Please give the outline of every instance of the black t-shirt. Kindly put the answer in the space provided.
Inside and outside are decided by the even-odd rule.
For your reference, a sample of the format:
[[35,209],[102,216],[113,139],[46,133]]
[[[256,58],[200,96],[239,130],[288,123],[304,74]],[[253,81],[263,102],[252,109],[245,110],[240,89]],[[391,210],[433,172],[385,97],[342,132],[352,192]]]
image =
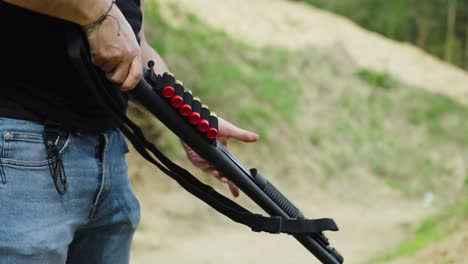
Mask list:
[[[0,1],[0,116],[5,117],[23,119],[42,122],[47,120],[60,123],[63,127],[96,130],[103,130],[115,128],[116,124],[111,121],[111,115],[98,99],[94,98],[93,93],[90,89],[84,86],[78,74],[68,59],[64,21],[29,11]],[[137,37],[142,25],[142,17],[139,0],[116,0],[117,5],[121,10],[132,27]],[[125,95],[116,92],[124,101]]]

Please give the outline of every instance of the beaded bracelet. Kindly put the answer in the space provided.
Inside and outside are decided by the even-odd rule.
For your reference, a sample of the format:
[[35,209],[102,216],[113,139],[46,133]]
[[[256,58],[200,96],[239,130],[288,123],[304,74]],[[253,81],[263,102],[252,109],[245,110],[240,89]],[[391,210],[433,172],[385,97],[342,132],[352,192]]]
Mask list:
[[106,12],[105,14],[100,17],[94,22],[87,25],[81,27],[83,31],[88,32],[94,29],[100,25],[109,15],[109,14],[113,7],[116,3],[116,1],[114,0],[112,0],[112,2],[109,8]]

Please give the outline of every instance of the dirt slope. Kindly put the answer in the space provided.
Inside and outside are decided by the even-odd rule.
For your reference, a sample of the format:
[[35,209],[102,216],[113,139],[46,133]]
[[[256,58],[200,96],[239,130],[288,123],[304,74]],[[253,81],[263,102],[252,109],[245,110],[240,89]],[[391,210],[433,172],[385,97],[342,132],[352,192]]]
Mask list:
[[345,50],[349,55],[359,66],[388,72],[399,79],[414,86],[445,94],[468,103],[468,73],[441,61],[408,44],[393,41],[361,28],[345,18],[317,9],[305,4],[283,0],[196,0],[161,0],[162,3],[170,3],[178,5],[194,13],[204,21],[211,25],[221,29],[233,36],[243,39],[249,43],[260,46],[266,46],[270,45],[296,49],[311,45],[318,48],[328,48],[338,46]]
[[396,261],[392,262],[392,264],[416,264],[420,263],[433,264],[445,263],[462,264],[467,263],[468,255],[467,247],[468,243],[468,223],[465,223],[451,236],[441,241],[422,250],[416,256],[403,258]]
[[[277,263],[299,264],[304,263],[320,263],[292,237],[252,232],[247,228],[234,223],[215,212],[180,189],[168,192],[161,191],[157,181],[145,181],[145,186],[139,186],[136,191],[140,199],[143,214],[141,226],[136,235],[132,255],[132,263],[141,264],[150,263],[205,264],[218,263],[229,264],[244,263],[248,264]],[[348,264],[362,264],[377,253],[384,251],[398,242],[405,236],[401,227],[413,223],[429,212],[424,210],[418,202],[411,203],[389,194],[368,193],[368,199],[351,200],[344,203],[324,194],[302,195],[303,199],[294,199],[297,205],[309,216],[332,217],[339,220],[340,231],[336,233],[327,231],[327,235],[345,257]],[[247,200],[241,199],[244,205]]]
[[[256,45],[277,45],[288,48],[301,49],[310,46],[329,50],[338,47],[346,52],[335,56],[347,55],[362,67],[387,70],[403,80],[451,95],[459,99],[467,89],[468,79],[466,74],[411,47],[386,40],[379,36],[362,30],[346,20],[307,6],[278,0],[257,0],[248,2],[244,0],[161,0],[160,2],[175,4],[196,13],[204,20],[215,27],[224,29],[233,36],[241,37]],[[132,263],[175,263],[179,264],[236,263],[319,263],[294,240],[287,237],[253,233],[247,229],[232,223],[166,180],[161,174],[132,151],[128,158],[133,182],[142,206],[142,222],[137,233],[132,254]],[[404,236],[404,227],[416,222],[432,212],[432,208],[425,208],[419,200],[409,201],[386,189],[370,177],[361,176],[353,186],[333,186],[340,191],[320,190],[307,181],[300,186],[281,185],[308,217],[334,217],[341,228],[340,232],[328,234],[334,244],[344,255],[347,263],[362,263],[399,242]],[[297,169],[289,172],[294,175],[306,175]],[[392,58],[387,55],[394,53],[403,54],[397,58]],[[300,150],[311,154],[309,147]],[[456,87],[456,89],[439,89],[446,87]],[[304,130],[313,129],[303,125]],[[398,51],[388,51],[391,47]],[[248,200],[240,198],[244,204]],[[261,151],[255,155],[266,154]]]

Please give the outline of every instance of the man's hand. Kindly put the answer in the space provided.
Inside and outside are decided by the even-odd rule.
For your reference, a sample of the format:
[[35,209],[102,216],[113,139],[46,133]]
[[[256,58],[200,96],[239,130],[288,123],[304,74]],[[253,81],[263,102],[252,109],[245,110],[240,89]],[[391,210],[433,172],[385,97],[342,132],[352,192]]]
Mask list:
[[[227,147],[228,139],[232,138],[244,142],[254,142],[258,141],[259,137],[257,134],[245,130],[240,128],[221,118],[219,118],[218,140]],[[234,197],[239,197],[239,190],[237,186],[226,178],[209,163],[203,159],[189,147],[187,145],[183,144],[185,150],[188,158],[191,162],[194,165],[205,172],[210,173],[222,182],[228,184],[229,188],[231,192]]]
[[133,89],[140,80],[142,76],[142,67],[141,50],[134,33],[131,27],[118,7],[114,4],[107,18],[96,28],[87,32],[88,41],[90,46],[93,62],[105,72],[108,79],[113,82],[121,85],[121,90],[125,91]]
[[93,29],[87,32],[88,41],[90,45],[92,58],[95,64],[104,70],[108,79],[120,85],[122,90],[128,90],[133,89],[141,78],[142,70],[141,51],[133,31],[131,27],[118,7],[109,0],[43,0],[39,1],[23,0],[1,0],[9,3],[36,12],[66,20],[76,23],[83,26],[92,23],[107,12],[112,4],[110,12],[103,22]]

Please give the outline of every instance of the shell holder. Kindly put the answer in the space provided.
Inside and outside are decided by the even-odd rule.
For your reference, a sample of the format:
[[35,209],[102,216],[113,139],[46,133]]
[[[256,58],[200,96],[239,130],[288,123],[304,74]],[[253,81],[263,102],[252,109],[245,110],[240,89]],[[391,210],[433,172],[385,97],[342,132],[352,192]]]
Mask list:
[[154,63],[149,61],[148,65],[150,68],[145,73],[144,79],[152,86],[154,91],[166,101],[178,114],[182,118],[187,122],[210,143],[216,144],[216,140],[218,133],[218,119],[216,114],[211,114],[208,106],[204,105],[198,97],[194,97],[189,89],[186,89],[181,81],[175,79],[174,75],[168,71],[161,75],[154,74]]
[[167,72],[163,74],[161,78],[161,94],[164,98],[169,99],[171,99],[175,94],[175,79],[173,74],[169,72]]
[[183,102],[184,104],[180,107],[179,111],[182,116],[187,117],[192,113],[192,109],[193,97],[191,93],[187,91],[185,91],[183,97]]
[[184,103],[184,98],[183,100],[184,92],[184,88],[181,84],[180,82],[176,82],[175,87],[175,92],[170,101],[171,106],[175,108],[180,108]]
[[197,98],[193,98],[192,105],[192,112],[189,116],[189,123],[192,125],[196,125],[200,122],[201,118],[201,103],[199,99]]
[[216,114],[212,113],[209,118],[209,128],[206,132],[206,136],[211,140],[216,140],[216,139],[218,135],[218,118]]
[[202,106],[201,113],[201,119],[197,126],[198,131],[203,132],[209,131],[208,130],[210,126],[209,125],[210,110],[206,107],[207,106]]

